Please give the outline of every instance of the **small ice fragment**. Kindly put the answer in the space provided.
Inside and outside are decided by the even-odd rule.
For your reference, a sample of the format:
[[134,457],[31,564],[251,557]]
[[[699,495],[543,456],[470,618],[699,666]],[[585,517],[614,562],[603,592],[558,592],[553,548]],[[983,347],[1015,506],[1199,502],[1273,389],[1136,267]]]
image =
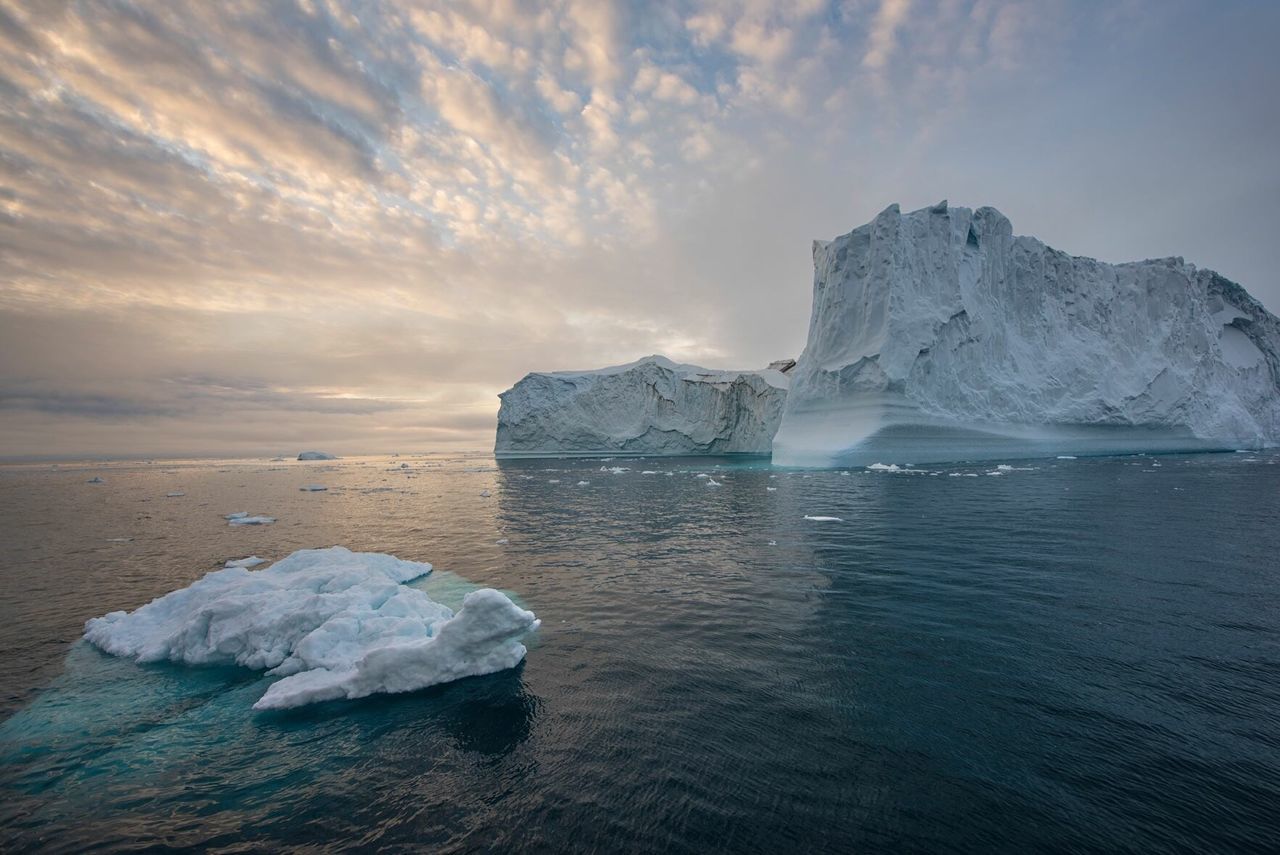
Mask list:
[[882,471],[897,472],[902,470],[897,464],[886,464],[877,462],[867,466],[866,469],[876,471]]
[[706,482],[705,486],[710,487],[718,487],[722,486],[721,482],[718,482],[712,478],[708,478]]
[[93,484],[98,484],[105,483],[105,480],[99,476],[95,476],[92,478],[87,480],[86,483]]
[[550,484],[557,484],[561,483],[561,479],[549,479],[548,482]]
[[1074,460],[1078,458],[1073,455],[1058,455],[1056,459],[1063,460]]
[[479,494],[480,497],[486,498],[491,496],[491,492],[487,489],[483,489]]
[[496,545],[505,545],[509,543],[509,539],[504,537],[497,540],[495,542]]
[[226,561],[224,567],[227,568],[236,567],[248,569],[263,564],[267,560],[255,555],[240,559],[235,559]]
[[777,487],[770,487],[766,487],[766,491],[772,492],[777,491]]
[[300,491],[313,492],[327,491],[328,490],[327,486],[319,484],[309,484],[299,487]]
[[810,515],[804,515],[805,520],[826,522],[827,521],[843,521],[842,519],[834,516]]
[[995,468],[1000,471],[1013,471],[1014,467],[1012,465],[1004,464],[1000,464]]
[[655,475],[659,473],[653,470],[645,470],[640,473],[643,475]]
[[700,473],[695,476],[695,477],[699,479],[703,479],[710,478],[709,474],[704,473]]
[[166,498],[184,497],[186,492],[178,491],[171,491],[166,494]]
[[577,482],[577,486],[588,486],[590,482],[586,480],[581,480]]
[[224,516],[224,519],[231,520],[240,519],[245,518],[249,516],[249,512],[234,512]]
[[110,538],[106,539],[106,542],[115,543],[120,543],[131,542],[135,539],[131,537],[118,537],[116,538]]
[[999,476],[1003,475],[1003,472],[997,471],[989,471],[984,474],[991,476]]
[[771,546],[775,546],[777,545],[777,541],[775,540],[769,540],[767,545]]
[[247,515],[239,516],[229,519],[229,525],[234,526],[257,525],[269,525],[275,522],[276,518],[263,515],[249,516]]

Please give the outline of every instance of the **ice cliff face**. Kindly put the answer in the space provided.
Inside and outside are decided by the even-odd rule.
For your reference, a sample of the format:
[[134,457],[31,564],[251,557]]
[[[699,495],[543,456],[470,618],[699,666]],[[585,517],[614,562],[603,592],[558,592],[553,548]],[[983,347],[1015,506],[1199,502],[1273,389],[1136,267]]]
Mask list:
[[993,208],[955,208],[945,203],[903,215],[894,204],[868,224],[830,242],[814,242],[814,298],[807,345],[791,376],[791,388],[772,452],[775,464],[822,465],[893,460],[920,462],[1063,452],[1109,453],[1260,446],[1280,442],[1280,322],[1238,285],[1176,258],[1113,265],[1056,251],[1031,237],[1014,237],[1009,220]]
[[629,364],[592,371],[531,373],[501,395],[495,451],[497,457],[612,453],[662,455],[750,453],[767,454],[780,420],[789,380],[777,367],[754,371],[716,371],[673,362],[661,356],[651,356]]

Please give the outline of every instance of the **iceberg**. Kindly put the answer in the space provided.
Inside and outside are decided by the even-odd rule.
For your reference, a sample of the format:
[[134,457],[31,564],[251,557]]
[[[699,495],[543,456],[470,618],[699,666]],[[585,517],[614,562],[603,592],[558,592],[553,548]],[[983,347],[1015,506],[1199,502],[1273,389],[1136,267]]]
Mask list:
[[457,613],[406,584],[431,572],[431,565],[375,553],[357,553],[337,546],[326,549],[299,550],[264,570],[252,571],[236,562],[130,612],[116,611],[86,622],[84,637],[104,652],[143,663],[169,661],[192,665],[239,665],[280,677],[254,705],[255,709],[282,709],[325,700],[412,691],[436,684],[514,667],[527,653],[519,638],[540,626],[535,616],[495,589],[481,589],[468,593]]
[[638,455],[767,454],[779,423],[789,383],[790,360],[757,371],[719,371],[675,362],[655,354],[627,364],[592,371],[530,373],[500,396],[495,456],[502,458],[554,455],[589,456],[618,453]]
[[316,451],[303,451],[297,455],[297,460],[302,461],[333,460],[339,459],[335,456],[324,452]]
[[786,466],[870,465],[883,459],[928,462],[1038,456],[1256,448],[1280,442],[1280,322],[1238,284],[1174,257],[1113,265],[1060,252],[1031,237],[1014,236],[1009,220],[993,208],[950,207],[946,203],[904,214],[893,204],[870,223],[834,240],[814,243],[813,303],[807,344],[793,371],[779,428],[772,445],[773,462]]

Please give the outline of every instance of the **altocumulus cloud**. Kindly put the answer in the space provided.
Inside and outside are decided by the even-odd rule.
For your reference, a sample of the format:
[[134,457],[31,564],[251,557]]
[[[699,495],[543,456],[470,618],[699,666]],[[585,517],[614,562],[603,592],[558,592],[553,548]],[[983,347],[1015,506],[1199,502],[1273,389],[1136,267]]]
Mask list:
[[1068,250],[1115,259],[1179,253],[1240,280],[1275,308],[1276,212],[1268,188],[1276,187],[1275,9],[1226,3],[1212,10],[1143,2],[1085,5],[1056,0],[802,0],[790,2],[417,2],[321,0],[266,3],[104,2],[0,3],[0,454],[262,452],[319,444],[339,452],[486,446],[499,392],[527,371],[600,365],[658,351],[682,360],[747,367],[799,352],[808,311],[808,240],[847,230],[891,202],[997,204],[1024,230]]

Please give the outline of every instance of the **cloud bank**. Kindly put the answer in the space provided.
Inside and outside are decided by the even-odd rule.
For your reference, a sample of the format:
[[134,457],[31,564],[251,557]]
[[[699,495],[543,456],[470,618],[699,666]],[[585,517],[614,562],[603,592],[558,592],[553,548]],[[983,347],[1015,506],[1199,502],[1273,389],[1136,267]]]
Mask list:
[[799,353],[809,312],[809,239],[848,231],[890,203],[996,204],[1025,232],[1069,251],[1114,261],[1178,253],[1241,281],[1274,310],[1280,304],[1276,140],[1279,10],[1254,4],[1074,3],[1063,0],[915,0],[685,3],[299,0],[279,3],[105,2],[0,3],[0,455],[263,453],[316,445],[340,452],[485,447],[491,440],[497,393],[528,371],[597,366],[656,352],[713,366],[750,367]]

